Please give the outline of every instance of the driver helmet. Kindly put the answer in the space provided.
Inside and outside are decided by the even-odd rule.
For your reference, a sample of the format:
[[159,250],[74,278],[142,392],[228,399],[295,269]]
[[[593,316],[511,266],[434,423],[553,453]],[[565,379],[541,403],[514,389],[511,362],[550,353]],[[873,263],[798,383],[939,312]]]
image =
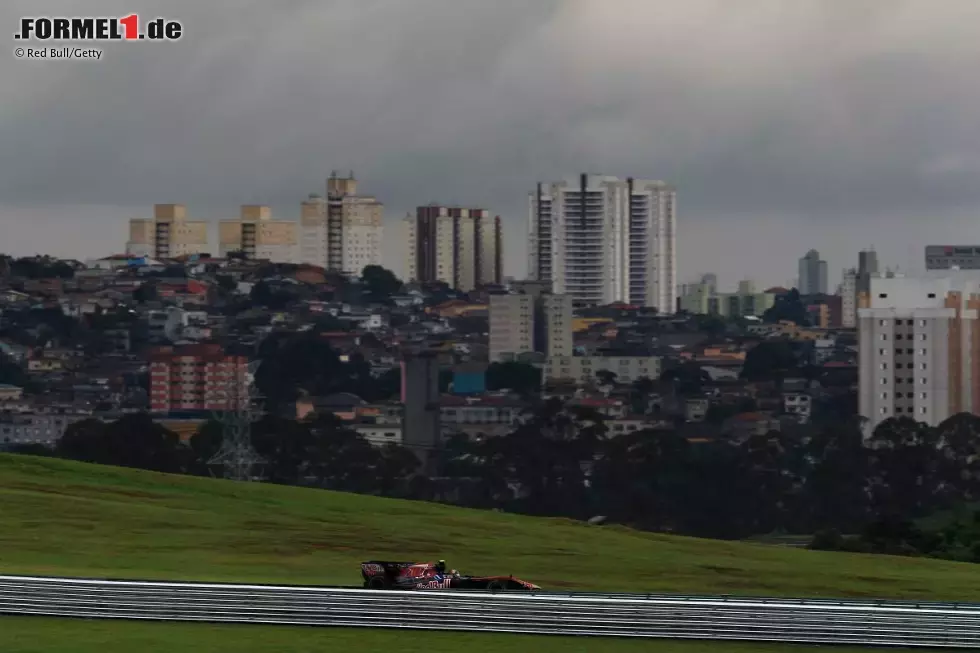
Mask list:
[[446,561],[444,560],[439,560],[436,565],[437,569],[441,570],[439,571],[444,571],[446,567]]

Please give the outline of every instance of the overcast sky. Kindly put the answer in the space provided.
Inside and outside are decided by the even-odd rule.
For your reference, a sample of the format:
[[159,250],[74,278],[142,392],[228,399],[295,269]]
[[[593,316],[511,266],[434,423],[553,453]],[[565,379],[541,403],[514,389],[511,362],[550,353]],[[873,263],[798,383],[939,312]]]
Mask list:
[[[767,285],[791,283],[799,256],[814,247],[829,261],[832,283],[863,247],[874,244],[883,262],[911,272],[920,268],[924,244],[980,243],[980,0],[528,0],[108,1],[64,2],[33,0],[0,5],[0,22],[11,36],[21,16],[161,15],[182,21],[186,35],[179,43],[117,43],[106,46],[102,61],[16,61],[12,36],[0,66],[5,91],[0,109],[0,251],[90,257],[124,250],[128,217],[146,217],[153,202],[182,202],[201,218],[235,217],[240,203],[270,203],[280,217],[297,219],[301,199],[320,190],[331,169],[354,170],[364,190],[385,202],[389,226],[417,205],[435,201],[487,207],[505,218],[507,275],[525,274],[527,193],[535,183],[584,172],[663,179],[678,186],[680,279],[715,271],[726,287],[747,276]],[[401,273],[400,244],[393,226],[385,243],[386,263]]]

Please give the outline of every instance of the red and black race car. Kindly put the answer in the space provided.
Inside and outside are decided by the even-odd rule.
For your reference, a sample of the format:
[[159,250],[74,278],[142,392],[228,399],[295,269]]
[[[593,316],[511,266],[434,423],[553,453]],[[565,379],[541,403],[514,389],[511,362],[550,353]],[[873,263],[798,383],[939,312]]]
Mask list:
[[462,576],[455,570],[447,570],[443,560],[437,563],[421,562],[368,561],[360,564],[365,588],[375,589],[422,590],[458,589],[487,590],[539,590],[538,585],[509,576]]

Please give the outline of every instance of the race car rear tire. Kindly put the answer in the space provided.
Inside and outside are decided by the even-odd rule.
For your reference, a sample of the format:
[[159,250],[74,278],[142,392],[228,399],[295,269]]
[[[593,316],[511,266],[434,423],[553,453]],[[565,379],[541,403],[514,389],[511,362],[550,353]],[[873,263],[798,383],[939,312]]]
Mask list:
[[378,590],[383,589],[387,589],[388,585],[385,579],[380,577],[372,577],[367,581],[366,586],[369,589],[374,589]]

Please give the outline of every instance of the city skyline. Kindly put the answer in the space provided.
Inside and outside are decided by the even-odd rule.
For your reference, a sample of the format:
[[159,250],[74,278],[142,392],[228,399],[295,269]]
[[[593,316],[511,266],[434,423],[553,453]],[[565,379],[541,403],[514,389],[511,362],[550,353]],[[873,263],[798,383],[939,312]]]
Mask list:
[[[219,8],[172,1],[166,8],[188,30],[180,42],[149,47],[109,44],[101,61],[30,63],[9,58],[0,63],[16,94],[0,116],[0,242],[15,255],[43,252],[80,258],[105,255],[124,246],[107,240],[128,219],[145,216],[154,202],[179,202],[209,224],[236,217],[240,204],[267,204],[275,217],[293,219],[296,201],[320,185],[333,167],[356,170],[386,207],[386,231],[405,213],[428,201],[490,207],[503,218],[506,275],[522,278],[526,272],[525,193],[529,186],[579,171],[668,180],[678,188],[678,280],[711,270],[724,279],[754,278],[762,285],[786,283],[803,251],[816,248],[828,262],[831,290],[862,247],[873,245],[889,265],[913,273],[922,268],[922,244],[978,242],[973,222],[980,209],[978,138],[969,108],[976,104],[973,65],[980,52],[971,27],[980,15],[976,2],[949,0],[938,13],[930,2],[851,2],[845,16],[832,3],[765,1],[737,7],[728,2],[482,2],[418,0],[409,4],[385,1],[241,6],[250,21],[227,21]],[[31,13],[32,4],[13,2],[0,9],[8,23]],[[405,269],[397,244],[386,239],[384,260]],[[83,11],[113,13],[122,5],[94,1]],[[436,44],[426,37],[435,23],[445,37]],[[358,42],[377,35],[374,48],[357,48]],[[153,13],[138,1],[124,9]],[[474,44],[473,32],[493,36]]]

